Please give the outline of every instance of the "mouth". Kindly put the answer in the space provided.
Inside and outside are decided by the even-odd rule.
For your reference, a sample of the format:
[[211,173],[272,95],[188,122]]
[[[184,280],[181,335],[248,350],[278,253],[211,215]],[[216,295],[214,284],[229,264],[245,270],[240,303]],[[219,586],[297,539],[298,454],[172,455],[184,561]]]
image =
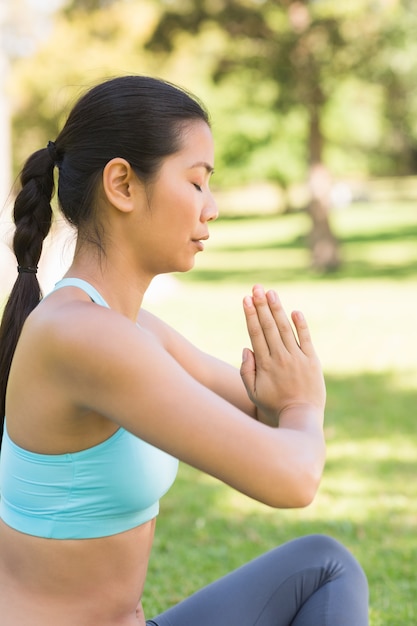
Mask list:
[[209,235],[208,234],[198,239],[192,239],[192,242],[196,245],[199,250],[204,250],[204,244],[203,242],[209,239]]
[[192,242],[197,248],[199,251],[203,251],[204,249],[204,244],[202,240],[199,240],[193,239]]

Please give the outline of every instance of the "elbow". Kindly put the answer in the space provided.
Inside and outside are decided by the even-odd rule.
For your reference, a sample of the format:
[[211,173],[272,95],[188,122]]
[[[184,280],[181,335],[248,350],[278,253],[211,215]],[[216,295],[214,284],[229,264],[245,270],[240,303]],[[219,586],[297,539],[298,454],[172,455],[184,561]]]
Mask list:
[[292,501],[289,506],[293,508],[304,508],[310,505],[315,498],[320,485],[325,463],[325,444],[323,440],[320,445],[316,450],[314,456],[304,459],[304,462],[300,463],[294,469],[292,476],[292,488],[293,496]]
[[293,496],[287,508],[304,508],[310,505],[315,499],[320,483],[321,475],[318,477],[314,475],[304,476],[302,482],[298,484],[296,488],[294,488]]
[[310,462],[300,469],[298,480],[296,478],[297,487],[294,485],[295,498],[297,503],[293,504],[294,508],[303,508],[309,506],[315,498],[320,485],[325,463],[325,450],[324,445],[320,452],[315,459],[310,459]]
[[317,456],[314,460],[310,458],[308,462],[302,463],[298,463],[290,468],[286,476],[286,484],[284,490],[274,494],[272,500],[269,504],[275,508],[304,508],[310,505],[314,501],[320,485],[324,466],[324,450],[323,453]]

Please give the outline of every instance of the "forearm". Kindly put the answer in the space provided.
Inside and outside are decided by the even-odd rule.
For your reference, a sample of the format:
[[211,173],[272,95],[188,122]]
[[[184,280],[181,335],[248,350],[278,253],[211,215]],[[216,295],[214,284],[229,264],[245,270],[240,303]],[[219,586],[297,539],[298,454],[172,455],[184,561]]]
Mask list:
[[249,416],[255,418],[257,414],[257,408],[249,397],[238,369],[230,364],[206,353],[199,352],[200,358],[198,363],[198,367],[190,368],[190,374],[203,385],[234,406]]
[[[277,428],[271,428],[259,423],[254,423],[252,428],[248,422],[249,436],[244,435],[242,439],[247,439],[247,444],[243,445],[239,435],[236,435],[228,450],[229,464],[234,467],[233,458],[233,446],[245,449],[245,465],[236,465],[236,476],[231,484],[243,492],[274,508],[293,508],[304,507],[310,504],[316,495],[322,476],[325,460],[325,445],[323,431],[314,423],[301,424],[302,420],[294,420],[294,424],[284,421],[284,426]],[[246,427],[242,425],[242,430],[246,432]]]
[[192,344],[185,338],[169,326],[148,312],[141,310],[139,321],[141,326],[148,329],[157,336],[166,350],[193,378],[225,400],[251,417],[256,417],[256,407],[249,397],[237,368],[226,362],[201,350]]

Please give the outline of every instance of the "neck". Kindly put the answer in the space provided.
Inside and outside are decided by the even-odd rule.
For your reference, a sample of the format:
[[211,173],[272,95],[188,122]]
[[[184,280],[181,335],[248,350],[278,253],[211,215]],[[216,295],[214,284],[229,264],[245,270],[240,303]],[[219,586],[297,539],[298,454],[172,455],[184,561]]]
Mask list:
[[142,303],[144,295],[153,277],[146,277],[133,269],[128,263],[124,263],[119,254],[115,260],[108,256],[97,259],[97,253],[93,255],[89,254],[84,251],[76,250],[73,262],[64,277],[76,277],[87,281],[97,289],[112,309],[119,312],[133,321],[136,322]]

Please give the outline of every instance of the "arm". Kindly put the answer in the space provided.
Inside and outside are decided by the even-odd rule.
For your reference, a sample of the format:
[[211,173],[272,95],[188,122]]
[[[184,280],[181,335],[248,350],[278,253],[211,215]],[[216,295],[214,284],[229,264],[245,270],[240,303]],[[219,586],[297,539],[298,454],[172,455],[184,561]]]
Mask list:
[[227,363],[200,350],[174,329],[148,311],[141,310],[138,320],[141,327],[147,329],[157,338],[168,353],[194,378],[203,385],[232,404],[251,417],[256,417],[256,408],[247,393],[238,369]]
[[321,371],[310,341],[307,327],[300,317],[293,317],[300,342],[299,347],[280,304],[260,291],[254,294],[251,305],[244,304],[253,351],[246,350],[242,373],[246,387],[254,403],[273,420],[279,420],[280,428],[270,428],[254,420],[248,420],[244,413],[195,379],[146,331],[138,332],[131,322],[114,312],[79,302],[67,307],[62,320],[56,315],[53,326],[48,324],[49,371],[53,372],[55,388],[77,409],[95,411],[147,441],[191,465],[216,477],[249,496],[275,507],[304,506],[311,501],[319,484],[324,462],[324,445],[322,429],[324,395]]

